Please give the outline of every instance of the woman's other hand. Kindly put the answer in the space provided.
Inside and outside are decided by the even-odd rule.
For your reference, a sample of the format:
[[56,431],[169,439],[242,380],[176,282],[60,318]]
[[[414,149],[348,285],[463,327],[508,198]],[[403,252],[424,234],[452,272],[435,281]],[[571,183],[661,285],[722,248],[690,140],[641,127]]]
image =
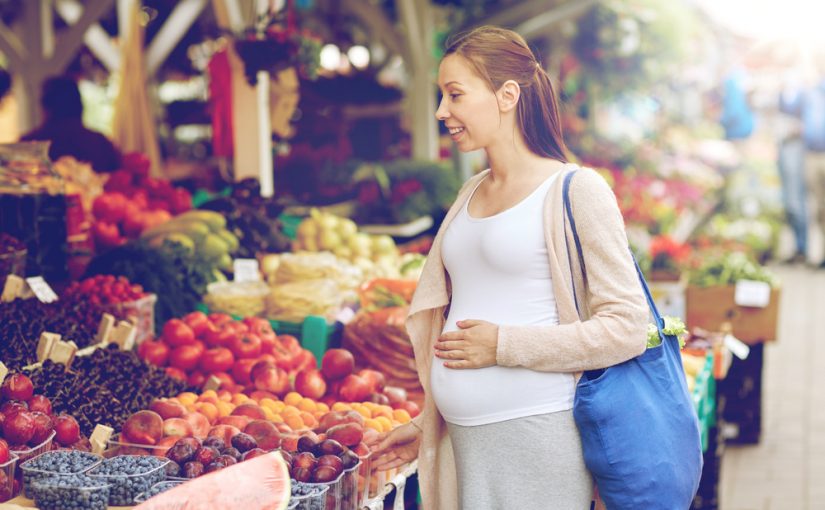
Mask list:
[[386,470],[398,467],[417,459],[422,431],[410,422],[391,431],[379,444],[372,454],[371,466],[376,469],[381,470]]
[[473,368],[482,368],[496,365],[496,357],[498,337],[498,325],[479,320],[464,320],[457,323],[459,330],[442,334],[435,344],[435,355],[445,361],[444,366],[448,368],[462,369]]

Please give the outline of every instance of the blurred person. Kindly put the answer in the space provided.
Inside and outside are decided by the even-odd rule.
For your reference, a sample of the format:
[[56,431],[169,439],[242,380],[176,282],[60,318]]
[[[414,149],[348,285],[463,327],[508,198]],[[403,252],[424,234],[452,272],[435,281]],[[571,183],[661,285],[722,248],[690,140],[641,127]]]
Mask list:
[[63,156],[72,156],[78,160],[89,163],[96,172],[109,172],[118,169],[121,163],[121,154],[111,141],[104,135],[85,127],[82,120],[83,106],[79,89],[75,80],[66,76],[59,76],[48,79],[43,85],[41,96],[41,103],[44,120],[40,126],[21,137],[21,141],[50,141],[49,156],[53,162]]
[[[804,179],[814,210],[814,216],[825,240],[825,73],[825,61],[821,61],[820,66],[820,75],[811,81],[805,86],[789,87],[782,93],[780,105],[781,111],[799,117],[802,125],[802,141],[804,145]],[[806,218],[808,213],[806,209],[802,209]],[[795,204],[797,209],[806,205]],[[825,268],[825,260],[819,266]],[[793,199],[801,200],[797,194]]]
[[725,132],[725,139],[730,140],[745,140],[752,134],[755,122],[753,113],[749,103],[744,84],[745,76],[743,70],[735,70],[726,77],[723,84],[722,103],[722,110],[720,122]]
[[[784,115],[777,119],[778,141],[777,165],[781,183],[782,199],[787,221],[794,235],[795,245],[795,253],[784,261],[787,263],[804,263],[807,259],[808,225],[807,190],[805,175],[805,145],[802,135],[802,127],[798,118]],[[780,109],[783,110],[786,103],[786,90],[780,93]]]

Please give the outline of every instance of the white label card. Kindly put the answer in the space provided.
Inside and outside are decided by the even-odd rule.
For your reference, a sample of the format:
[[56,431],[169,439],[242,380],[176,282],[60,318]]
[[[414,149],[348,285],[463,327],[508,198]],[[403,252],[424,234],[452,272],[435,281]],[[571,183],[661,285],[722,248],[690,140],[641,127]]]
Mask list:
[[257,259],[234,259],[233,263],[234,271],[234,282],[242,282],[259,281],[260,279],[259,263]]
[[34,294],[42,303],[51,303],[58,300],[58,296],[49,285],[41,276],[34,277],[26,278],[26,281]]
[[0,363],[0,384],[1,386],[3,382],[8,374],[9,371],[7,367],[1,362]]
[[741,280],[736,283],[735,290],[735,302],[738,306],[763,308],[769,305],[771,289],[769,283],[746,280]]

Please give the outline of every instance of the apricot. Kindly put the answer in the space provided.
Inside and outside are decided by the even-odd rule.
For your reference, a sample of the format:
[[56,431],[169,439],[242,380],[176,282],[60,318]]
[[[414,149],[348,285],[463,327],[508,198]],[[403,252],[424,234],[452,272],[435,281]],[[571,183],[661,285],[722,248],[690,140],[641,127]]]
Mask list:
[[191,405],[197,402],[198,398],[199,398],[197,394],[190,392],[181,392],[177,397],[181,404],[185,405],[183,406]]
[[315,401],[309,398],[303,398],[296,407],[302,411],[310,411],[308,412],[314,411],[317,407]]
[[204,415],[211,424],[215,423],[220,415],[218,408],[215,403],[205,402],[201,402],[196,405],[196,411]]
[[395,409],[392,414],[395,420],[402,424],[405,424],[411,421],[411,417],[406,409]]
[[293,391],[288,393],[287,393],[283,399],[284,404],[291,406],[296,406],[302,401],[304,397],[298,392]]

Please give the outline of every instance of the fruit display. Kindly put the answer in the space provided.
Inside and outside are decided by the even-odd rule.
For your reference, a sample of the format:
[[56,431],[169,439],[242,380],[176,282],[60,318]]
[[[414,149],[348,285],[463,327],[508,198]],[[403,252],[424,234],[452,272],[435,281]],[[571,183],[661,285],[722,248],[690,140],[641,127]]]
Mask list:
[[216,198],[201,205],[200,208],[217,212],[226,217],[227,223],[226,228],[237,237],[239,244],[236,256],[243,258],[254,258],[260,253],[277,253],[289,250],[291,241],[282,233],[283,229],[279,217],[284,208],[274,199],[260,196],[260,185],[257,179],[245,179],[234,184],[230,196]]
[[157,341],[148,341],[140,344],[138,352],[143,359],[158,366],[165,366],[169,374],[187,382],[190,386],[201,387],[210,376],[216,376],[221,382],[221,388],[229,390],[248,388],[268,391],[276,395],[282,395],[289,392],[289,376],[305,368],[316,366],[317,362],[311,352],[301,347],[296,338],[289,335],[277,335],[268,321],[257,317],[248,317],[236,322],[227,314],[215,313],[208,315],[201,312],[192,312],[180,319],[171,319],[163,325],[162,332]]
[[393,239],[386,235],[374,235],[358,232],[358,226],[350,219],[337,216],[312,208],[309,216],[298,225],[296,233],[297,237],[293,245],[293,251],[329,251],[342,258],[351,261],[372,277],[398,277],[398,260],[400,255]]
[[161,209],[150,209],[145,194],[137,194],[129,197],[123,193],[114,191],[107,191],[96,197],[93,202],[92,209],[94,220],[91,231],[96,248],[100,251],[121,245],[129,239],[135,239],[146,229],[162,224],[170,220],[172,216],[169,211]]
[[63,365],[46,360],[41,367],[25,372],[51,402],[54,412],[64,412],[72,414],[76,419],[83,434],[90,435],[96,424],[103,424],[118,429],[133,412],[146,408],[158,396],[176,395],[188,387],[186,383],[167,375],[164,370],[141,360],[134,352],[117,350],[116,346],[112,345],[105,349],[98,349],[89,356],[76,357],[70,371]]
[[41,510],[105,510],[108,506],[110,491],[110,485],[101,479],[81,474],[82,475],[66,475],[54,476],[40,479],[33,483],[32,489],[35,505]]
[[119,455],[105,460],[87,473],[89,477],[99,479],[110,485],[108,505],[132,505],[136,496],[148,490],[154,485],[166,479],[166,473],[165,468],[169,461],[153,456],[129,455]]
[[175,487],[184,482],[181,481],[167,480],[162,482],[157,483],[151,487],[148,491],[142,493],[135,497],[135,503],[138,504],[143,502],[159,494]]
[[127,278],[110,275],[99,275],[79,281],[72,282],[62,293],[62,298],[72,301],[76,301],[85,299],[96,305],[115,305],[137,300],[148,295],[140,284],[131,284]]
[[243,317],[258,316],[263,315],[266,309],[265,301],[270,291],[269,287],[262,281],[228,281],[224,282],[213,282],[207,288],[207,293],[202,300],[210,311]]
[[5,285],[5,281],[8,275],[24,276],[26,265],[26,246],[16,238],[3,232],[0,232],[0,293]]
[[96,466],[103,460],[100,456],[87,452],[72,450],[56,450],[43,453],[21,464],[18,469],[22,470],[23,492],[26,497],[33,499],[32,484],[40,479],[65,475],[82,474]]
[[52,168],[63,180],[65,187],[65,192],[67,195],[76,194],[80,194],[82,197],[83,206],[86,211],[91,211],[94,198],[103,193],[105,183],[108,177],[107,175],[95,173],[90,164],[76,160],[73,156],[63,156],[52,163]]

